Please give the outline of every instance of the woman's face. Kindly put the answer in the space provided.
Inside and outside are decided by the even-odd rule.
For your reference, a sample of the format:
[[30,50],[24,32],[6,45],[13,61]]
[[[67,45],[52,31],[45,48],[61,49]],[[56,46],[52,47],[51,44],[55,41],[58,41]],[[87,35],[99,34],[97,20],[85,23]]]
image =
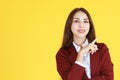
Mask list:
[[73,37],[86,38],[87,33],[88,34],[90,27],[90,25],[89,20],[87,16],[84,12],[80,11],[76,13],[75,14],[73,18],[73,21],[71,26],[71,30],[73,34]]

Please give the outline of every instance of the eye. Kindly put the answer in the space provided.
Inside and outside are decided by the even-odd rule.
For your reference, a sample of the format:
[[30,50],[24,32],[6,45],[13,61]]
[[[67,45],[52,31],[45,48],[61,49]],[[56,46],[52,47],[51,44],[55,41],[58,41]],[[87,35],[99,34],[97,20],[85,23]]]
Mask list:
[[86,20],[85,22],[84,20],[84,23],[88,23],[90,22]]
[[80,21],[78,20],[74,20],[75,21],[72,21],[76,23]]

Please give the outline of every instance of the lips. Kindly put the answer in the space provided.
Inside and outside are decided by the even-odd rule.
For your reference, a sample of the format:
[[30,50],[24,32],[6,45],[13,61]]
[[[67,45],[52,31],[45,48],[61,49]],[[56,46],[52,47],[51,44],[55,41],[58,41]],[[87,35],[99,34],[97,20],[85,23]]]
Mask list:
[[83,29],[78,29],[77,31],[80,33],[84,33],[86,31]]

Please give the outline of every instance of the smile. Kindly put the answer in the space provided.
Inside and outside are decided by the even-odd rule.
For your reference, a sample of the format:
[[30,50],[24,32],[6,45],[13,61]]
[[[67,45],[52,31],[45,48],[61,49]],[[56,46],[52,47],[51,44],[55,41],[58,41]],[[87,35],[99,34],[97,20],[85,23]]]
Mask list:
[[77,31],[80,33],[84,33],[86,31],[83,29],[78,29]]

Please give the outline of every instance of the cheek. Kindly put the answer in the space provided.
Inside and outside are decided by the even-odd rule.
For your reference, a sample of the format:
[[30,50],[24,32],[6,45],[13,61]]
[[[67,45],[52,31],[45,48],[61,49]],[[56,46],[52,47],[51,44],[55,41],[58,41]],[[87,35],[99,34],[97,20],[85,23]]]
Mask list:
[[89,32],[90,28],[90,27],[89,25],[86,29],[87,33]]
[[90,30],[90,26],[89,27],[88,25],[87,30]]
[[75,27],[71,26],[71,32],[74,33],[74,28]]
[[71,29],[72,33],[76,28],[75,25],[71,25]]

